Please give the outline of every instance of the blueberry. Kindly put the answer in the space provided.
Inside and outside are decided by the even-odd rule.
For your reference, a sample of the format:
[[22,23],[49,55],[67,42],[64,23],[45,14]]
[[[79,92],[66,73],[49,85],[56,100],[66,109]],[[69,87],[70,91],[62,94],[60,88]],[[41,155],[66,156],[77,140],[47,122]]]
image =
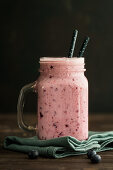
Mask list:
[[53,69],[55,67],[51,65],[50,68]]
[[42,112],[40,112],[40,118],[44,117],[43,116]]
[[66,124],[65,127],[68,127],[70,125]]
[[87,152],[87,155],[89,159],[94,155],[96,155],[96,151],[95,151],[91,149]]
[[36,159],[39,155],[38,151],[37,150],[33,150],[28,153],[28,157],[31,159]]
[[100,155],[96,155],[96,154],[91,157],[91,162],[94,163],[99,163],[101,160],[101,156]]

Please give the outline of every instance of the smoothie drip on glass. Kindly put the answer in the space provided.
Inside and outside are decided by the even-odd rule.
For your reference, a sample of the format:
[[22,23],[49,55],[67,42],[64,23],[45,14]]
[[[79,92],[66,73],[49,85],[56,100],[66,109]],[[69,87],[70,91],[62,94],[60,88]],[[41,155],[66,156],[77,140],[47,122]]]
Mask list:
[[79,140],[86,140],[88,137],[88,83],[86,78],[84,75],[84,58],[79,58],[75,57],[71,58],[56,58],[42,57],[44,58],[40,58],[40,76],[38,80],[37,81],[36,89],[38,92],[38,113],[37,134],[40,139],[48,139],[66,136],[71,136],[76,138]]

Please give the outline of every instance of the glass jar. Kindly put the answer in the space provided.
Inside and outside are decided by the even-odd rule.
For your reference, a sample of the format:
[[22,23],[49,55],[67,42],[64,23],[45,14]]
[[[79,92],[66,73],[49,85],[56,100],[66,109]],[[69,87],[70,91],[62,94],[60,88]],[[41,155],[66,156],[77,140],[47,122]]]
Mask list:
[[[66,136],[71,136],[76,138],[79,140],[86,140],[88,137],[88,82],[84,74],[85,69],[84,68],[84,58],[79,58],[75,57],[71,58],[54,58],[44,57],[40,59],[40,75],[36,82],[27,86],[24,87],[24,91],[28,91],[29,89],[33,89],[38,94],[37,107],[37,124],[35,129],[39,139],[45,139],[43,140],[54,138]],[[21,103],[22,99],[20,97],[18,104],[18,122],[20,127],[29,130],[33,130],[33,128],[23,124],[22,119]],[[21,92],[22,97],[24,93]]]

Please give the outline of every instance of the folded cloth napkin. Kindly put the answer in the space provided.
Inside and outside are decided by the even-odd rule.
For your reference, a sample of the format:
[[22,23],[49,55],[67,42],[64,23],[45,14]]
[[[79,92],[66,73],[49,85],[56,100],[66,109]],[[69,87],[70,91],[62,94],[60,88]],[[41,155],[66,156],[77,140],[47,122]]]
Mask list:
[[105,132],[94,132],[90,131],[89,134],[89,138],[86,140],[80,141],[73,137],[69,136],[51,139],[49,140],[39,140],[36,136],[29,138],[22,138],[14,136],[9,136],[5,138],[4,143],[4,148],[7,149],[20,152],[27,153],[32,150],[38,150],[40,156],[49,157],[60,158],[68,156],[77,155],[86,154],[89,149],[93,149],[98,152],[108,150],[113,150],[113,131]]

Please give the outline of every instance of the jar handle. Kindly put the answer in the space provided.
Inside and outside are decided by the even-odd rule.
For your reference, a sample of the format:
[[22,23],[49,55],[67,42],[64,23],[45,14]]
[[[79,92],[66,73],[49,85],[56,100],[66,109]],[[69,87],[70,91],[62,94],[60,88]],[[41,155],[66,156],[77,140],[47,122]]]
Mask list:
[[23,87],[20,92],[17,105],[17,116],[18,126],[22,129],[26,131],[31,131],[29,132],[34,131],[36,131],[37,128],[32,126],[30,126],[25,123],[24,124],[23,115],[23,111],[25,100],[25,94],[31,91],[34,92],[35,92],[35,90],[36,82],[34,82],[29,84],[28,84]]

